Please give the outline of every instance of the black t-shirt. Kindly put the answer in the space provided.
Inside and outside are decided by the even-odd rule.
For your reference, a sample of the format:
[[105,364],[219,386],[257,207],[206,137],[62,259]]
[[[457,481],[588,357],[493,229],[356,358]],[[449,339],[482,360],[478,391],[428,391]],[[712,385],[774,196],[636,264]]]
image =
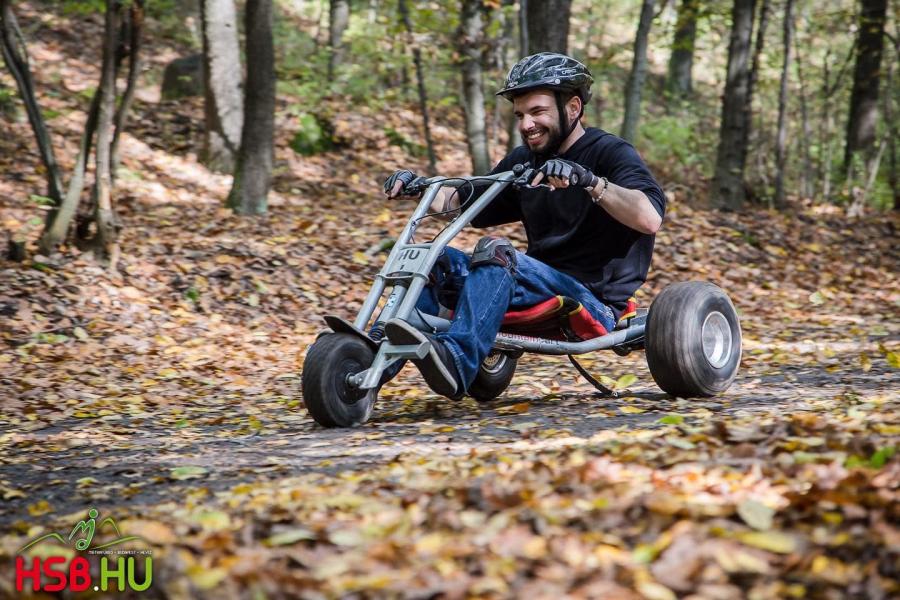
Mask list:
[[[509,185],[471,223],[480,228],[523,221],[529,243],[526,254],[580,280],[619,317],[627,301],[644,282],[649,269],[655,237],[630,228],[611,217],[604,209],[594,204],[586,191],[579,187],[561,189],[551,192],[547,188],[533,189],[517,189]],[[621,138],[596,128],[589,128],[560,158],[578,163],[619,186],[644,192],[660,216],[664,215],[666,201],[664,193],[633,146]],[[527,163],[539,168],[536,156],[524,145],[518,147],[497,164],[492,173],[508,171],[516,164]]]

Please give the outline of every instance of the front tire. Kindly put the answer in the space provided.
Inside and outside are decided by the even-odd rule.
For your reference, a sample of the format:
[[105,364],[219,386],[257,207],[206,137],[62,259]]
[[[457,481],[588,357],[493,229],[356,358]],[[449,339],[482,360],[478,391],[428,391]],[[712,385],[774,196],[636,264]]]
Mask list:
[[670,285],[651,303],[646,330],[646,357],[651,375],[661,389],[671,395],[681,397],[711,397],[727,390],[737,375],[741,357],[741,330],[736,310],[725,292],[713,284],[704,282],[685,282]]
[[366,342],[353,335],[342,333],[328,333],[318,338],[310,347],[304,361],[301,379],[303,398],[307,409],[315,421],[325,427],[348,427],[363,423],[369,418],[377,395],[377,390],[362,390],[349,385],[347,377],[368,369],[374,359],[374,353]]
[[467,391],[469,395],[479,402],[487,402],[495,399],[507,389],[515,373],[517,365],[517,359],[503,351],[492,350],[479,367],[478,373]]

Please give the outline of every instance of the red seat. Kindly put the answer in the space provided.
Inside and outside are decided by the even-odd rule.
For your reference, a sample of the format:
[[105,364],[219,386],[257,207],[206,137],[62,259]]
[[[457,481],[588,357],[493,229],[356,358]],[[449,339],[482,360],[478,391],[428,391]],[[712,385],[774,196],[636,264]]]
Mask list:
[[[596,338],[608,334],[607,330],[600,322],[593,318],[579,301],[564,296],[556,296],[527,309],[507,312],[501,326],[501,332],[519,334],[552,339],[576,341]],[[636,314],[637,305],[634,298],[630,298],[619,322],[622,323]]]

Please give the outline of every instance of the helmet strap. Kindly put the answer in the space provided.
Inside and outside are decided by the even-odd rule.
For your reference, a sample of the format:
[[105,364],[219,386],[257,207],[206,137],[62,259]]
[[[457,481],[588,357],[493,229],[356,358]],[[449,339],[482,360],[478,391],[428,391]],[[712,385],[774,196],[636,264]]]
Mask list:
[[559,148],[568,138],[574,130],[582,117],[584,113],[584,106],[582,101],[580,111],[576,118],[569,122],[566,117],[566,110],[562,92],[558,90],[554,91],[559,118],[559,122],[561,135],[559,143],[549,154],[556,154]]

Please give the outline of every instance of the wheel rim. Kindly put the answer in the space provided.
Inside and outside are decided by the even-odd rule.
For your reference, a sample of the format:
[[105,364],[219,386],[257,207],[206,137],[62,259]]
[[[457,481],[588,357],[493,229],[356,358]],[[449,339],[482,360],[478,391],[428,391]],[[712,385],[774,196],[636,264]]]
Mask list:
[[486,357],[482,363],[481,367],[486,373],[493,374],[497,373],[502,369],[505,364],[507,356],[501,352],[493,352]]
[[344,359],[336,370],[335,381],[335,386],[337,395],[342,403],[350,405],[356,404],[365,394],[367,390],[362,390],[353,386],[349,382],[349,378],[365,368],[357,361],[353,359]]
[[703,323],[701,335],[703,352],[708,362],[715,368],[721,368],[729,362],[732,354],[732,334],[728,320],[721,312],[713,311],[707,315]]

